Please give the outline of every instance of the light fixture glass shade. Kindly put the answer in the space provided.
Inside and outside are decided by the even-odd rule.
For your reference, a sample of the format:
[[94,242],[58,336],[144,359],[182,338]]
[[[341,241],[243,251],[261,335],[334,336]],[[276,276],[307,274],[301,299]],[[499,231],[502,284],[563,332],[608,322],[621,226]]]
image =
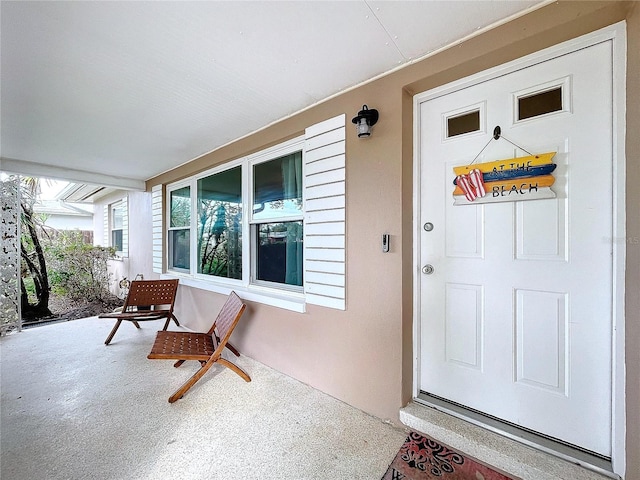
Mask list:
[[356,126],[357,133],[359,138],[368,138],[371,134],[371,127],[377,123],[379,115],[377,109],[369,109],[366,103],[358,113],[358,115],[353,118],[352,121]]
[[370,126],[368,124],[366,118],[362,117],[356,125],[358,137],[366,137],[370,136],[371,132]]

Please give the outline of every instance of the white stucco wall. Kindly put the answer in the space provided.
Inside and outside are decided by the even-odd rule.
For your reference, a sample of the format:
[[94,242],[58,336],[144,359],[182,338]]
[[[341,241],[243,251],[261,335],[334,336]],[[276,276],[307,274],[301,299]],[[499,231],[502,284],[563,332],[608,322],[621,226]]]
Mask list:
[[122,200],[124,196],[128,198],[129,232],[129,247],[127,256],[110,262],[109,270],[112,278],[111,290],[116,295],[123,296],[118,286],[118,282],[125,277],[132,280],[140,273],[145,279],[154,278],[152,270],[152,251],[151,194],[146,192],[119,191],[101,198],[94,203],[93,229],[94,233],[94,245],[104,246],[104,206]]

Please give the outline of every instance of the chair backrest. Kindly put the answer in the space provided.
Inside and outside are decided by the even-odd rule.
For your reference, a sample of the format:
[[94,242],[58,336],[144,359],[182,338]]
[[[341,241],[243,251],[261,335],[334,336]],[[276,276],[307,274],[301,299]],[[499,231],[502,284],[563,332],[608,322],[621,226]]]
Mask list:
[[179,280],[175,279],[172,280],[137,280],[131,282],[130,289],[122,310],[126,312],[129,307],[147,307],[144,309],[149,309],[154,306],[166,305],[169,311],[173,311]]
[[246,306],[233,290],[229,295],[225,303],[221,309],[214,323],[211,328],[207,333],[212,336],[213,341],[216,351],[220,351],[224,348],[241,316],[245,310]]

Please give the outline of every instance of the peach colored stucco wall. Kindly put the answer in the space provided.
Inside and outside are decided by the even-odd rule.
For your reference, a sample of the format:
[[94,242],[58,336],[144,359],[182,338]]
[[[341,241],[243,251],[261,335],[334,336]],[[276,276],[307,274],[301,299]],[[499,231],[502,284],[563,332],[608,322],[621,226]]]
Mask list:
[[[640,240],[640,218],[637,207],[640,200],[640,137],[634,133],[640,131],[640,9],[632,2],[563,2],[551,4],[438,54],[330,100],[149,181],[147,186],[174,181],[301,134],[305,127],[343,113],[350,119],[365,103],[380,111],[380,119],[370,140],[358,140],[349,128],[347,139],[347,307],[345,312],[312,306],[302,315],[252,302],[232,341],[245,354],[380,418],[397,421],[398,410],[411,399],[413,368],[412,312],[413,244],[412,235],[413,95],[509,61],[625,19],[628,23],[627,132],[627,241],[626,290],[627,394],[626,398],[627,480],[640,480],[640,294]],[[223,301],[221,296],[192,288],[180,287],[177,304],[178,317],[194,328],[203,328]],[[383,254],[380,248],[381,233],[391,233],[391,252]]]

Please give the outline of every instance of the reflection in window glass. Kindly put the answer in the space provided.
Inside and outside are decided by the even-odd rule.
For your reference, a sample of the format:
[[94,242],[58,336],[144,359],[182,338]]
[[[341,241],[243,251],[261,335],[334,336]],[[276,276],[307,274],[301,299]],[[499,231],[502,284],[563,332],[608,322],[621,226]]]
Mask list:
[[190,247],[189,243],[190,239],[191,203],[191,188],[187,186],[169,192],[169,203],[170,207],[169,218],[168,245],[168,268],[188,273],[190,270]]
[[123,251],[123,207],[122,203],[118,203],[111,206],[111,247],[114,247],[116,251],[121,252]]
[[199,179],[197,185],[198,218],[197,223],[197,237],[198,273],[227,278],[242,279],[242,203],[241,166]]
[[170,195],[170,227],[190,227],[190,213],[191,209],[190,188],[187,186],[171,192]]
[[256,279],[258,280],[297,286],[302,286],[303,282],[303,225],[302,221],[258,224],[256,229],[257,237]]
[[118,229],[120,230],[112,230],[111,241],[111,246],[118,252],[122,252],[123,250],[123,233],[122,229]]
[[112,229],[123,229],[123,208],[121,203],[116,204],[118,205],[113,206],[112,211]]
[[190,267],[190,233],[189,229],[169,230],[169,267],[173,269],[184,271],[188,271]]
[[264,219],[291,216],[300,216],[302,209],[302,152],[296,152],[277,159],[254,165],[253,175],[254,179],[254,194],[253,219]]

